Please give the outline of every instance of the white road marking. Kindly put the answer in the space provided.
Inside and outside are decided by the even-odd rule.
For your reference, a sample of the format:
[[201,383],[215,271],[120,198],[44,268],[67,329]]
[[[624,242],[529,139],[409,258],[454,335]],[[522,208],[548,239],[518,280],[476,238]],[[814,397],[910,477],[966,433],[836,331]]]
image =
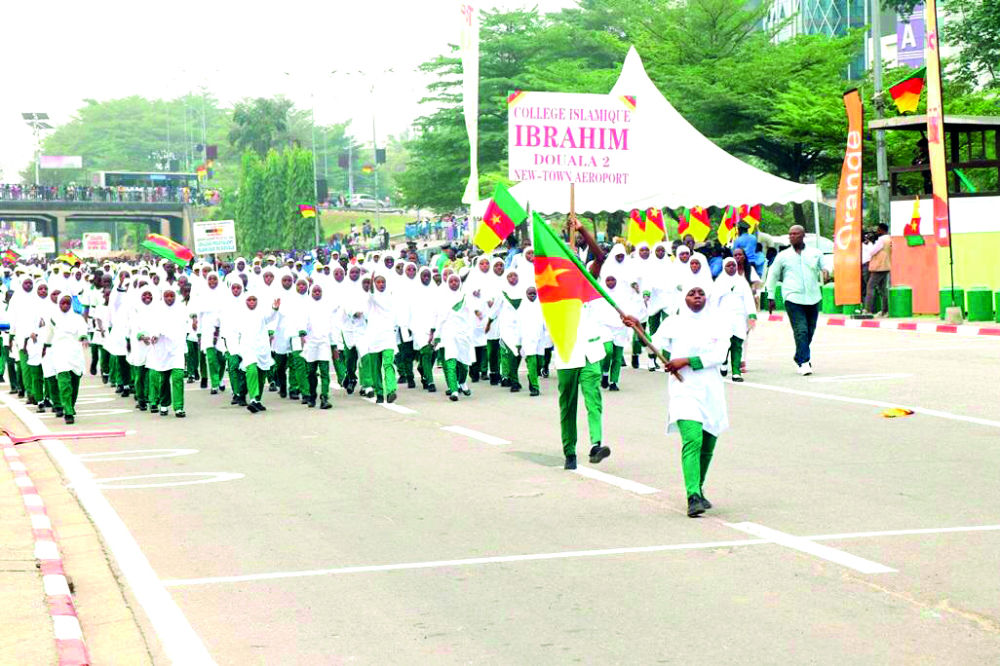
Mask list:
[[[1000,349],[1000,345],[992,344],[960,344],[943,344],[931,346],[912,346],[893,348],[872,348],[826,351],[817,352],[815,356],[823,356],[849,354],[880,353],[885,352],[905,352],[966,349]],[[749,359],[794,355],[794,349],[786,352],[759,354],[749,353]]]
[[[216,664],[174,601],[166,591],[133,537],[117,513],[93,482],[90,474],[60,440],[52,439],[41,442],[75,488],[78,499],[102,534],[116,559],[118,565],[154,628],[168,657],[173,663],[206,666]],[[4,402],[34,434],[45,434],[49,432],[45,425],[24,407],[0,395],[0,401]]]
[[883,373],[881,374],[860,374],[839,376],[812,378],[808,381],[812,383],[855,383],[886,380],[897,379],[903,379],[913,377],[913,375],[908,373]]
[[726,523],[729,527],[767,540],[776,544],[806,553],[867,574],[895,572],[897,570],[853,555],[837,549],[819,544],[807,538],[794,536],[750,522],[735,523]]
[[393,403],[376,403],[376,398],[364,398],[364,400],[372,404],[376,404],[376,405],[401,414],[413,414],[417,413],[416,411]]
[[[642,547],[579,551],[556,553],[463,559],[391,565],[362,566],[300,571],[189,579],[178,579],[162,581],[165,587],[280,579],[415,569],[460,566],[509,562],[584,557],[589,557],[682,550],[707,549],[775,543],[767,538]],[[879,531],[808,536],[803,538],[811,541],[907,535],[919,535],[1000,530],[1000,525]]]
[[[193,454],[199,451],[196,449],[191,449],[180,448],[176,449],[151,449],[99,452],[93,453],[79,454],[75,457],[88,462],[140,460],[149,459],[174,457]],[[127,455],[129,454],[141,454],[139,455]]]
[[1000,428],[1000,421],[979,418],[954,414],[938,410],[865,399],[829,394],[798,390],[784,387],[747,382],[731,385],[735,386],[775,391],[782,393],[849,403],[880,407],[884,409],[893,408],[909,409],[919,414],[992,427]]
[[469,437],[491,445],[507,445],[511,443],[510,441],[461,426],[446,426],[440,428],[442,430]]
[[[110,416],[131,413],[135,410],[129,409],[91,409],[89,410],[84,409],[76,411],[76,416]],[[31,415],[36,418],[41,419],[49,419],[56,418],[54,413],[50,412]]]
[[[96,487],[102,489],[143,488],[155,488],[181,486],[227,481],[243,478],[244,474],[236,473],[198,472],[196,473],[175,473],[129,476],[88,480]],[[208,477],[200,480],[181,481],[162,483],[136,484],[121,484],[113,482],[145,479],[164,478],[166,477]],[[74,483],[67,487],[75,487]]]
[[583,466],[579,466],[573,472],[579,475],[592,479],[613,485],[637,494],[652,494],[660,492],[658,489],[636,482],[599,471],[595,469]]

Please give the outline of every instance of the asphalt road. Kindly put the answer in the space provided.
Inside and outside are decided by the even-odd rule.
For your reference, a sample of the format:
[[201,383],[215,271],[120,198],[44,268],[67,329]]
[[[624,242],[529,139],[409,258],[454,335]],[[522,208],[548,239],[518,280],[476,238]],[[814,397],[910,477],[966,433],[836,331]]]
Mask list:
[[[788,324],[763,322],[750,343],[747,384],[727,386],[732,429],[722,436],[705,490],[717,508],[696,521],[686,517],[677,436],[666,436],[665,374],[626,370],[620,394],[605,393],[605,441],[614,453],[597,467],[608,479],[562,471],[554,378],[542,381],[542,397],[514,394],[479,383],[472,398],[450,404],[443,395],[401,389],[397,411],[336,391],[333,410],[320,412],[266,394],[267,414],[253,415],[201,390],[189,390],[187,420],[130,411],[133,405],[87,377],[77,426],[44,420],[53,430],[115,428],[134,431],[124,438],[66,441],[125,525],[183,618],[165,624],[163,598],[146,593],[145,622],[160,664],[180,648],[203,649],[219,664],[611,664],[994,664],[1000,660],[1000,339],[820,327],[817,335],[812,379],[795,375]],[[110,451],[194,449],[180,456],[124,460]],[[920,408],[909,418],[884,419],[882,402]],[[121,486],[203,481],[208,473],[229,474],[214,482],[142,488]]]

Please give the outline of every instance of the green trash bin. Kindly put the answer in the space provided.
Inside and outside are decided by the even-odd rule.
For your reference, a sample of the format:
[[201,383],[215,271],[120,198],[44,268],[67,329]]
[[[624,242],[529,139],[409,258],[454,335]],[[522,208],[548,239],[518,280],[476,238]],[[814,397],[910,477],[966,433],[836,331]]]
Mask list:
[[993,295],[991,291],[988,287],[971,287],[967,294],[967,300],[968,320],[972,322],[992,321],[993,317]]
[[861,304],[849,304],[841,306],[842,314],[850,316],[856,314],[861,308]]
[[821,312],[824,314],[837,314],[840,312],[840,308],[835,304],[835,289],[833,283],[829,283],[822,286],[821,291]]
[[775,310],[780,311],[785,311],[785,302],[783,298],[782,291],[782,287],[780,284],[775,287],[774,301],[775,299]]
[[889,317],[894,318],[905,318],[912,317],[913,311],[912,288],[904,285],[890,287],[889,293]]
[[[951,288],[941,288],[939,291],[939,303],[940,311],[939,316],[941,320],[945,320],[946,309],[951,306]],[[964,289],[956,286],[954,290],[955,292],[955,305],[962,308],[963,319],[966,315]]]

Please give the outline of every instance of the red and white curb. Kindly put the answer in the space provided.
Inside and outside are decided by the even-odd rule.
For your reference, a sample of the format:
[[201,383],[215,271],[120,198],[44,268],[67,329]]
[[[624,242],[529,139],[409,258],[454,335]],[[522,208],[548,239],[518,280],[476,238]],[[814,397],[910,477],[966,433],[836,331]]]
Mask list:
[[11,440],[7,437],[1,437],[0,442],[3,452],[3,457],[11,471],[31,521],[35,541],[34,554],[41,570],[44,590],[53,624],[59,666],[86,666],[91,663],[65,573],[63,563],[54,532],[43,502]]
[[[883,319],[851,319],[846,317],[826,316],[820,316],[819,325],[836,326],[850,328],[877,329],[916,332],[945,333],[956,334],[966,336],[1000,336],[1000,327],[925,323],[906,321],[898,321]],[[772,314],[767,317],[768,321],[785,321],[785,316],[780,314]]]

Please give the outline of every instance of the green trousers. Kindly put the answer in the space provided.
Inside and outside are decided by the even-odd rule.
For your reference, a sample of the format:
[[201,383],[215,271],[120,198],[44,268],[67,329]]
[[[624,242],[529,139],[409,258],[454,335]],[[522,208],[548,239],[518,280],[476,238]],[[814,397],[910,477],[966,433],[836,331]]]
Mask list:
[[79,392],[79,388],[81,380],[81,376],[70,371],[66,371],[57,374],[56,379],[58,390],[57,394],[58,398],[58,402],[54,401],[57,409],[61,409],[65,415],[74,416],[76,413],[75,407]]
[[682,441],[682,466],[687,496],[696,495],[702,496],[702,489],[717,441],[716,437],[703,431],[702,423],[688,420],[678,420],[677,425]]
[[525,359],[527,370],[528,385],[530,389],[539,389],[539,371],[544,363],[544,357],[541,355],[528,355]]
[[599,362],[591,362],[581,368],[561,369],[557,371],[558,379],[560,422],[564,456],[575,455],[577,440],[577,416],[578,393],[582,391],[586,408],[591,445],[598,445],[602,440],[602,399],[600,388],[601,371]]
[[361,388],[374,388],[374,376],[375,354],[366,354],[359,359],[358,366],[358,380]]
[[317,387],[319,390],[318,398],[329,399],[330,385],[330,361],[316,361],[312,362],[307,362],[307,378],[302,391],[302,397],[317,397]]
[[163,409],[173,406],[174,413],[184,411],[184,369],[175,369],[160,371],[149,371],[150,381],[150,403],[152,409],[158,406]]
[[[633,333],[632,348],[632,354],[637,355],[641,353],[643,348],[643,345],[637,334]],[[648,340],[650,336],[649,321],[641,322],[643,330]]]
[[499,377],[500,369],[500,339],[495,340],[488,340],[486,347],[486,359],[489,371],[490,377]]
[[516,351],[509,348],[505,343],[501,342],[501,368],[500,372],[502,378],[506,378],[513,383],[518,383],[518,374],[521,360],[520,356]]
[[334,348],[338,353],[333,355],[333,359],[332,363],[338,385],[342,387],[346,385],[347,376],[346,351],[342,352]]
[[444,371],[447,388],[450,393],[455,393],[459,390],[459,386],[465,383],[468,375],[468,366],[456,359],[445,359]]
[[57,376],[53,375],[50,377],[43,377],[44,391],[45,397],[49,399],[55,409],[59,409],[59,404],[60,397]]
[[23,381],[27,396],[37,401],[43,400],[44,391],[43,384],[43,373],[41,365],[33,366],[28,363],[28,355],[26,351],[19,351],[20,362]]
[[240,364],[242,360],[240,356],[233,354],[228,354],[227,359],[230,387],[234,395],[240,398],[245,398],[247,394],[247,390],[245,374],[240,368]]
[[399,381],[407,381],[415,379],[413,367],[414,356],[413,341],[399,343],[399,351],[395,359],[397,373]]
[[738,337],[732,335],[730,343],[729,356],[732,376],[738,377],[742,376],[741,365],[743,354],[743,347],[744,341]]
[[434,357],[434,347],[430,345],[424,345],[417,353],[417,365],[419,374],[424,388],[434,385],[433,369]]
[[187,352],[185,356],[185,372],[188,378],[199,379],[199,351],[197,341],[187,341]]
[[133,366],[132,371],[134,387],[133,385],[135,400],[139,403],[146,403],[150,402],[149,385],[149,374],[146,366]]
[[5,360],[8,377],[12,393],[23,391],[23,386],[21,382],[20,370],[18,360],[12,355],[9,353]]
[[213,347],[205,351],[206,363],[208,373],[209,387],[213,389],[218,389],[221,383],[222,371],[224,369],[222,356],[220,352]]
[[258,368],[256,364],[252,363],[246,368],[244,372],[246,380],[247,390],[247,400],[261,402],[263,393],[263,374]]
[[369,355],[373,358],[371,369],[373,374],[373,384],[377,395],[384,396],[397,391],[397,382],[394,364],[395,351],[389,349]]
[[274,358],[275,362],[272,370],[272,374],[278,387],[280,392],[287,394],[289,387],[289,369],[288,364],[290,355],[274,353]]
[[101,347],[100,370],[102,377],[108,377],[110,372],[110,362],[112,357],[105,347]]
[[604,343],[606,355],[601,364],[602,374],[608,376],[610,383],[618,384],[620,379],[621,369],[624,364],[624,348],[620,347],[609,341]]
[[288,360],[289,372],[288,389],[290,393],[293,392],[300,393],[306,390],[308,370],[306,361],[302,356],[301,351],[290,351]]
[[470,378],[474,381],[479,381],[480,377],[485,377],[487,373],[485,360],[486,358],[486,346],[477,346],[475,349],[475,360],[469,369]]
[[356,347],[351,347],[345,350],[345,356],[344,361],[346,373],[346,382],[359,383],[359,377],[358,373],[359,369],[359,355]]

